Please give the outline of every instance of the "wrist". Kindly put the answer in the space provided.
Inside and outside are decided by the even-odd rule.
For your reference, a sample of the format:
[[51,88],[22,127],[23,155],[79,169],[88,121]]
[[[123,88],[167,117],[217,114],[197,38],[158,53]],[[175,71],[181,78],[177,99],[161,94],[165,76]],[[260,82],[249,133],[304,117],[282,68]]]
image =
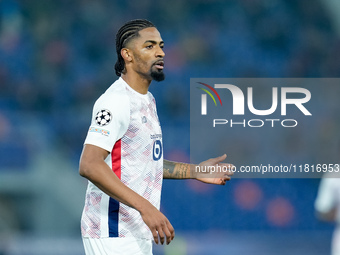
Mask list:
[[190,164],[189,167],[190,167],[189,174],[189,178],[192,179],[197,179],[200,172],[200,169],[198,164]]
[[151,207],[149,206],[153,206],[149,201],[144,198],[142,198],[140,202],[140,203],[137,204],[135,208],[138,212],[139,211],[140,214],[144,214],[148,209],[149,208]]

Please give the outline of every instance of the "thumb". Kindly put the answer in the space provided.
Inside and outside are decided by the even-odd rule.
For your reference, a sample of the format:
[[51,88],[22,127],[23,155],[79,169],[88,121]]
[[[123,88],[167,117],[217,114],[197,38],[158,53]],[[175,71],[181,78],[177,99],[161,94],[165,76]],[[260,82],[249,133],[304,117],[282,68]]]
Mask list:
[[214,158],[210,159],[210,162],[213,164],[217,164],[225,160],[227,156],[226,154],[222,154],[224,155]]

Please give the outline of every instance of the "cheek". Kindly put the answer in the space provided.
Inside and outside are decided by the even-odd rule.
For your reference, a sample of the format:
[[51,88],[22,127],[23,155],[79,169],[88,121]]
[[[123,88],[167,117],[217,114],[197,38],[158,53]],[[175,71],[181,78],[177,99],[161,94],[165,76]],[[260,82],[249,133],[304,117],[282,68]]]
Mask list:
[[149,54],[142,52],[140,54],[136,55],[135,54],[136,66],[138,66],[138,69],[140,69],[144,71],[149,71],[151,68],[153,63],[151,58]]
[[150,56],[150,52],[146,52],[142,51],[143,52],[140,52],[139,56],[138,56],[140,60],[140,62],[147,64],[151,64],[152,60],[152,57]]
[[152,64],[150,59],[149,59],[145,57],[143,59],[143,56],[140,60],[140,65],[147,69],[150,69]]

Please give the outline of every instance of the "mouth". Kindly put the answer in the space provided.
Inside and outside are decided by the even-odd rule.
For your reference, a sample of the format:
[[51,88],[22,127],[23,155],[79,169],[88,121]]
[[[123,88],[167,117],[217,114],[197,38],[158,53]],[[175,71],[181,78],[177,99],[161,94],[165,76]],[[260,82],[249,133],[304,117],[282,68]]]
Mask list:
[[160,61],[156,61],[154,64],[154,66],[158,69],[164,69],[164,61],[162,60],[158,60]]

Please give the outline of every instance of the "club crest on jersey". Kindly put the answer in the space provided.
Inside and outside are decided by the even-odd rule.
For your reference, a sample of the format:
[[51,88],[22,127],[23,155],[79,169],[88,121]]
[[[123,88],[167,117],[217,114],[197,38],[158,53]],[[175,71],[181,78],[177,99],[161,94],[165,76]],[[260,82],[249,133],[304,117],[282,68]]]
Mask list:
[[95,121],[97,125],[102,126],[108,125],[111,121],[112,119],[112,115],[110,111],[105,109],[101,110],[96,114]]

